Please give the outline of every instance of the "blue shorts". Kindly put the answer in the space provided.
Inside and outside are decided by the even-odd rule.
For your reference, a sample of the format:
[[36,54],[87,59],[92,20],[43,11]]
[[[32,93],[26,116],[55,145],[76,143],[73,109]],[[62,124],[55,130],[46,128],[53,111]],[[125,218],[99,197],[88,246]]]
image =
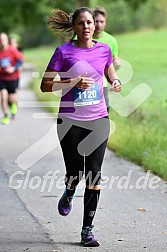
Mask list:
[[0,80],[0,90],[5,89],[7,90],[9,94],[16,93],[16,91],[18,88],[19,80],[17,79],[18,80],[8,81]]

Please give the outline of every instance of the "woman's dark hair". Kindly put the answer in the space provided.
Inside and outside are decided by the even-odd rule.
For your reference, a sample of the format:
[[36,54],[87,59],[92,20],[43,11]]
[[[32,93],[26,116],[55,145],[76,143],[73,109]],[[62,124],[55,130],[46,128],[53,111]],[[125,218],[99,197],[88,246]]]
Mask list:
[[76,18],[77,20],[78,15],[79,15],[84,12],[89,12],[91,14],[94,21],[95,23],[95,19],[93,10],[87,7],[83,7],[76,9],[74,13],[72,15],[72,25],[74,25]]
[[87,7],[82,7],[77,9],[73,13],[69,15],[63,11],[59,9],[56,9],[52,10],[52,17],[51,15],[48,19],[48,24],[49,28],[55,32],[68,32],[72,31],[73,27],[74,23],[75,25],[75,20],[77,19],[78,15],[79,15],[84,12],[89,12],[92,16],[95,22],[94,11]]

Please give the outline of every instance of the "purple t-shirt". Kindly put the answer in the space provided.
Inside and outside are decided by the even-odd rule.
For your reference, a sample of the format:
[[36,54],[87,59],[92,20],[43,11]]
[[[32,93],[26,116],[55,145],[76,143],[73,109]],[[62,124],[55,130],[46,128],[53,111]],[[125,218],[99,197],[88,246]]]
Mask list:
[[108,115],[104,97],[103,92],[103,82],[104,68],[109,67],[113,60],[112,58],[111,51],[108,45],[103,43],[94,41],[95,45],[91,48],[81,48],[74,46],[73,41],[69,41],[56,49],[48,65],[48,68],[59,72],[61,80],[66,79],[79,77],[81,75],[87,72],[87,77],[94,78],[95,84],[91,85],[91,88],[86,90],[79,89],[75,87],[68,89],[64,89],[62,92],[61,102],[60,103],[59,116],[66,117],[76,120],[84,121],[93,120],[104,117]]

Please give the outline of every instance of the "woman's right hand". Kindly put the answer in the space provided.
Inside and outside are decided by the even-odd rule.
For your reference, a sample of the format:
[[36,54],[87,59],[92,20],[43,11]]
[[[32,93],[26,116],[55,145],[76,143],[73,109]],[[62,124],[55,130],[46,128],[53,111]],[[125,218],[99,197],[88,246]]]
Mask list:
[[87,72],[74,79],[72,80],[75,81],[77,84],[74,86],[80,89],[91,89],[91,85],[95,83],[95,82],[92,78],[88,77],[85,76],[87,76]]

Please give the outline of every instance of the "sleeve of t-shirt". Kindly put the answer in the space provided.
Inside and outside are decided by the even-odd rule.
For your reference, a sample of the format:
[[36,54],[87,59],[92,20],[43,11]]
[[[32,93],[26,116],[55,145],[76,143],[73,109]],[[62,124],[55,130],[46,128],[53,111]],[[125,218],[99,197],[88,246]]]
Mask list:
[[112,51],[113,57],[117,57],[118,55],[118,45],[117,41],[113,36],[112,41]]
[[108,49],[108,58],[107,62],[105,66],[108,67],[113,63],[113,59],[110,47],[108,46],[107,45]]
[[57,48],[51,58],[48,64],[48,68],[56,71],[60,71],[63,65],[63,56],[61,50],[58,48]]

